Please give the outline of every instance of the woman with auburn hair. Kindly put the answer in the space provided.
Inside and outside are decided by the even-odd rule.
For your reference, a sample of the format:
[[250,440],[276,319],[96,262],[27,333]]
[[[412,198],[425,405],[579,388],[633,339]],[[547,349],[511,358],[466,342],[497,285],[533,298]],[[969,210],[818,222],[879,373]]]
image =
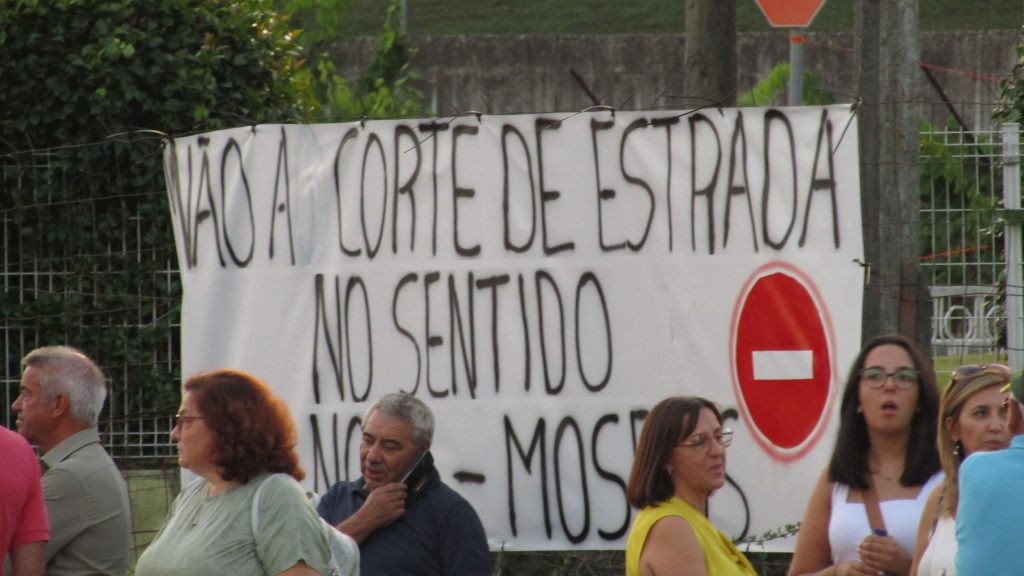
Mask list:
[[798,535],[789,575],[844,576],[906,576],[910,571],[918,523],[928,494],[942,479],[935,441],[939,396],[932,367],[909,339],[899,335],[875,337],[864,346],[851,366],[841,398],[838,434],[830,462],[817,481],[810,497]]
[[646,416],[627,487],[627,497],[631,505],[640,509],[630,531],[626,551],[626,576],[658,576],[682,574],[697,576],[750,576],[756,574],[751,564],[728,538],[715,528],[707,517],[707,498],[726,483],[726,449],[732,442],[732,431],[722,427],[722,416],[713,402],[697,397],[672,397],[662,401]]
[[933,489],[927,501],[919,523],[912,576],[955,576],[957,543],[955,531],[956,515],[959,499],[958,477],[960,464],[972,453],[1005,449],[1009,446],[1011,435],[1007,421],[1009,391],[1004,393],[1003,388],[1010,383],[1012,372],[1008,366],[1001,364],[976,365],[972,364],[958,367],[944,392],[940,403],[937,446],[945,478],[942,484]]
[[[253,574],[311,576],[326,572],[330,558],[329,543],[318,516],[297,481],[305,477],[296,453],[297,431],[286,405],[258,378],[240,371],[220,370],[193,375],[185,384],[183,397],[171,435],[179,447],[179,465],[200,476],[184,488],[173,504],[163,526],[138,561],[135,573],[139,576],[214,574]],[[258,522],[254,527],[253,497],[266,479],[258,500]]]

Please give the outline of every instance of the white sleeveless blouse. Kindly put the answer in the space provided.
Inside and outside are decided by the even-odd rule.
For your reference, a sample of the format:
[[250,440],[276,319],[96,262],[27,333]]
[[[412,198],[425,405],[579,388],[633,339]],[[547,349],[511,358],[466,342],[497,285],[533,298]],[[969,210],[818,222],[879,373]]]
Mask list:
[[[849,486],[835,482],[832,493],[832,507],[828,530],[833,564],[851,561],[860,560],[857,550],[860,542],[872,532],[863,502],[848,502]],[[943,474],[939,471],[929,479],[915,498],[883,501],[879,503],[882,516],[889,536],[893,537],[908,556],[912,556],[914,551],[919,520],[929,493],[943,478]]]

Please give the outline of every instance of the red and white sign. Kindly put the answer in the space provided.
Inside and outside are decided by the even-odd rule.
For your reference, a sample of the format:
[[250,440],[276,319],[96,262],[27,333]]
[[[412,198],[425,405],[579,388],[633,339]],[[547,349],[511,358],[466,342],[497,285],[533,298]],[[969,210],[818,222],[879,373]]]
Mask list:
[[740,406],[751,425],[755,438],[764,449],[784,460],[790,460],[799,456],[820,437],[831,410],[835,353],[833,330],[823,302],[810,280],[793,266],[777,262],[761,267],[746,283],[733,316],[732,331],[732,368]]
[[823,4],[825,0],[755,0],[772,27],[792,27],[801,28],[809,26]]

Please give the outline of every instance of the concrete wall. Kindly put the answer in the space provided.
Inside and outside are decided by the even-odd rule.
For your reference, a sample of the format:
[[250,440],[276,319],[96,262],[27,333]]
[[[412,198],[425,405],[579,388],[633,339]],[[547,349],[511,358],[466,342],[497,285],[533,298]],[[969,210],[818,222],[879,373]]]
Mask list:
[[[411,37],[411,45],[417,50],[412,67],[419,74],[426,104],[439,116],[474,110],[491,114],[582,110],[592,103],[569,72],[576,70],[601,102],[622,109],[691,108],[707,101],[681,94],[684,35],[476,36]],[[998,80],[1012,69],[1016,30],[921,33],[920,41],[922,63],[930,66],[942,87],[972,129],[989,126],[988,114],[998,97]],[[855,95],[853,37],[850,33],[822,34],[808,34],[805,49],[805,69],[820,74],[823,86],[834,93],[838,101],[851,101]],[[747,91],[775,65],[789,60],[789,47],[786,31],[740,34],[738,83],[741,91]],[[340,69],[348,78],[356,78],[372,58],[376,39],[368,37],[332,45]],[[922,72],[919,79],[919,100],[927,117],[940,121],[948,116],[939,96]]]

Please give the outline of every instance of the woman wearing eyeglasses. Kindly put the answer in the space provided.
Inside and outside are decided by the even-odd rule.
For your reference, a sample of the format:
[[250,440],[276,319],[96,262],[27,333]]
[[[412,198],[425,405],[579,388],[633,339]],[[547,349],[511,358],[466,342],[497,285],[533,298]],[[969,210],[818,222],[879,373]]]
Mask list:
[[[326,572],[330,558],[329,543],[316,513],[298,482],[304,475],[295,450],[297,431],[286,405],[261,380],[242,372],[223,370],[196,375],[188,379],[172,436],[178,445],[180,465],[199,475],[175,500],[163,526],[137,562],[136,576],[197,575],[271,575],[312,576]],[[257,514],[253,513],[255,493],[266,479],[260,492]],[[285,474],[268,478],[269,473]]]
[[673,397],[662,401],[646,416],[627,487],[628,501],[639,510],[629,535],[626,552],[626,576],[660,576],[683,573],[695,576],[757,576],[750,563],[728,538],[716,529],[707,517],[707,500],[711,493],[723,486],[726,480],[726,449],[732,442],[732,431],[722,427],[722,417],[717,407],[708,400],[697,397]]
[[[939,396],[932,368],[912,343],[901,335],[874,338],[859,353],[847,378],[841,400],[838,436],[829,465],[819,478],[809,500],[798,536],[788,575],[857,576],[905,576],[910,572],[918,525],[927,496],[942,479],[935,441]],[[866,499],[875,496],[884,528],[872,528]]]
[[945,477],[943,483],[930,493],[919,524],[913,576],[955,576],[957,544],[955,530],[955,520],[959,497],[958,480],[959,466],[967,456],[975,452],[1005,449],[1009,444],[1011,435],[1007,423],[1007,400],[1010,393],[1001,391],[1010,381],[1012,373],[1009,367],[1001,364],[979,365],[974,364],[958,367],[942,396],[938,429],[938,450]]

